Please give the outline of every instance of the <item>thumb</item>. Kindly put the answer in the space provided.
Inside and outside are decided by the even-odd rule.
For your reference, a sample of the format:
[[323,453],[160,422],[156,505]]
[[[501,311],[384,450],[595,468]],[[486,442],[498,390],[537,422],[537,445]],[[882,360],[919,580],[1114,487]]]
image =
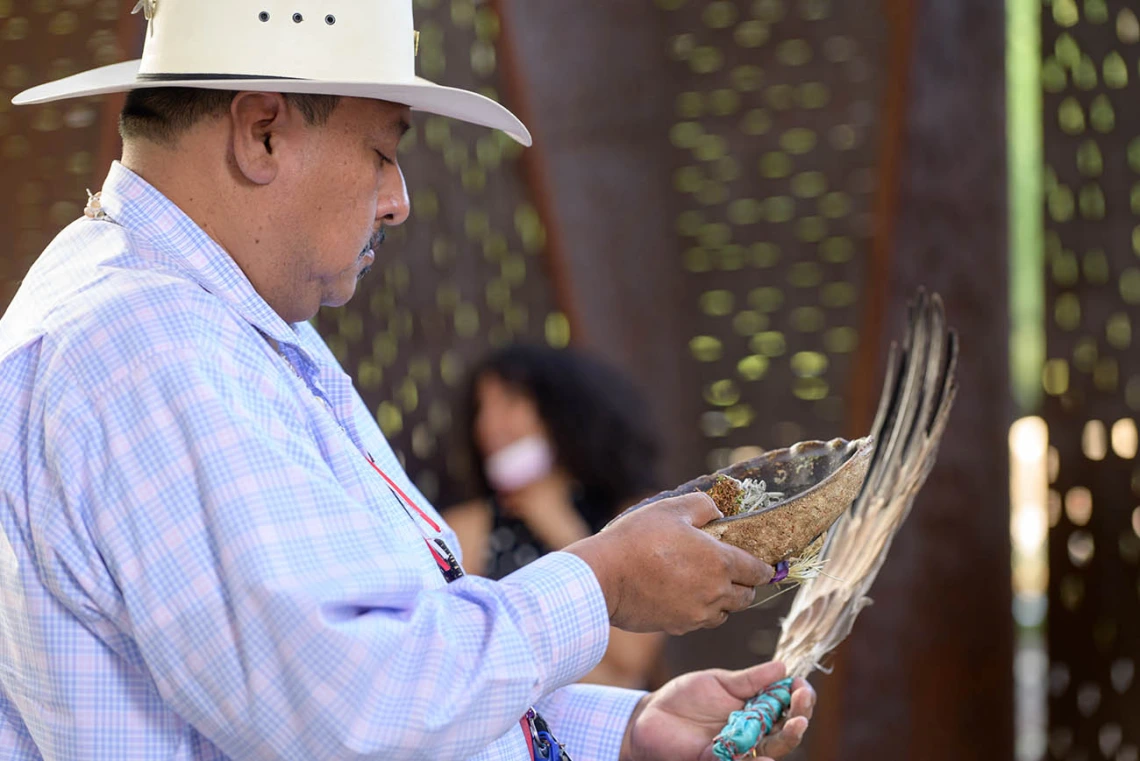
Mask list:
[[786,677],[786,668],[784,664],[779,662],[769,662],[739,671],[729,671],[721,672],[718,677],[723,688],[734,697],[742,701],[746,701],[754,697],[772,684]]
[[681,515],[694,527],[702,527],[711,521],[724,517],[712,498],[702,492],[689,493],[672,499],[674,511]]

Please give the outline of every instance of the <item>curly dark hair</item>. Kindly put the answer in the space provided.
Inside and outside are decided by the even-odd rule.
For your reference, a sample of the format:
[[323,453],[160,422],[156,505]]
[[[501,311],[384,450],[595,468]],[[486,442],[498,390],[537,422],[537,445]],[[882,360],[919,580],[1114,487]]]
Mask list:
[[582,488],[580,506],[589,525],[602,524],[631,502],[659,489],[660,442],[645,399],[632,383],[617,370],[596,359],[570,349],[557,349],[534,345],[515,345],[494,351],[470,372],[464,405],[466,445],[474,485],[481,496],[489,497],[494,493],[486,478],[474,433],[474,424],[477,413],[477,383],[489,374],[533,399],[551,437],[557,461]]

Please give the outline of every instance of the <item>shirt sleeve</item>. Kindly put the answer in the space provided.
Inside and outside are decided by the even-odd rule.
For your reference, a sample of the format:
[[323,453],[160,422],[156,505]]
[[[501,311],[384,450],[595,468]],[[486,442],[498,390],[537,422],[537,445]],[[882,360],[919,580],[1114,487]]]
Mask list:
[[[266,381],[234,383],[232,360],[175,347],[154,356],[138,358],[97,390],[71,382],[69,391],[45,406],[45,464],[58,486],[60,511],[72,525],[55,535],[87,537],[121,598],[121,609],[104,612],[133,643],[124,654],[172,708],[227,755],[236,758],[337,759],[467,758],[515,728],[526,707],[586,674],[603,656],[608,640],[608,608],[589,565],[567,553],[552,553],[500,582],[468,577],[435,589],[425,589],[423,564],[432,562],[422,542],[407,541],[407,515],[365,503],[348,493],[322,458],[320,442],[298,440],[273,404],[274,391]],[[560,697],[554,705],[572,721],[592,714],[611,698]],[[602,743],[602,721],[591,717],[582,742]]]
[[622,742],[628,722],[636,705],[646,693],[642,691],[588,684],[570,685],[545,698],[537,707],[549,724],[559,742],[565,746],[568,754],[575,759],[589,759],[593,761],[618,761]]

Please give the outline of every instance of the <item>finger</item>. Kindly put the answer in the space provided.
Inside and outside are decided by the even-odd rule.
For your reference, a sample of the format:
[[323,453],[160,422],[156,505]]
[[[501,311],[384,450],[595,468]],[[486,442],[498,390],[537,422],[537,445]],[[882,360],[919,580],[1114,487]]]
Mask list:
[[711,521],[724,517],[712,498],[701,492],[695,492],[668,500],[674,509],[682,515],[695,527],[702,527]]
[[[719,761],[719,760],[714,751],[714,747],[711,743],[703,750],[698,759],[698,761]],[[764,761],[761,759],[757,759],[753,761]]]
[[757,752],[762,755],[777,759],[787,755],[797,748],[800,744],[808,726],[808,720],[802,716],[787,720],[780,731],[763,739],[757,746]]
[[727,620],[730,612],[726,610],[721,610],[720,612],[704,620],[697,628],[706,629],[714,629],[724,624]]
[[774,570],[771,566],[756,558],[747,552],[731,545],[723,544],[721,549],[727,561],[731,581],[736,584],[754,587],[765,585],[774,577]]
[[777,662],[769,662],[746,669],[737,671],[726,671],[718,673],[718,679],[726,691],[734,697],[741,701],[746,701],[752,698],[774,683],[786,677],[786,669],[783,663]]
[[811,719],[813,715],[814,706],[816,701],[816,695],[814,689],[805,681],[801,679],[797,679],[793,686],[793,692],[791,698],[791,705],[788,714],[788,718],[799,716]]
[[727,596],[726,602],[728,609],[733,612],[743,610],[751,606],[755,599],[756,595],[756,591],[755,587],[732,584],[730,591]]

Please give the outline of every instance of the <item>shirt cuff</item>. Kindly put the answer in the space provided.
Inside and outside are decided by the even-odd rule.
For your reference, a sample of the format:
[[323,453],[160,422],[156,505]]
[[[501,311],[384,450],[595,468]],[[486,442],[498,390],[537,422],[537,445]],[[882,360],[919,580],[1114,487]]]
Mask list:
[[632,713],[638,702],[647,693],[640,691],[595,685],[580,684],[566,687],[540,702],[537,707],[547,721],[554,735],[572,758],[596,761],[618,761],[625,732]]
[[541,688],[543,695],[582,678],[600,662],[607,648],[610,628],[608,608],[600,586],[590,566],[576,555],[555,551],[544,556],[502,579],[500,583],[512,602],[524,612],[520,620],[536,650],[538,664],[544,671]]

